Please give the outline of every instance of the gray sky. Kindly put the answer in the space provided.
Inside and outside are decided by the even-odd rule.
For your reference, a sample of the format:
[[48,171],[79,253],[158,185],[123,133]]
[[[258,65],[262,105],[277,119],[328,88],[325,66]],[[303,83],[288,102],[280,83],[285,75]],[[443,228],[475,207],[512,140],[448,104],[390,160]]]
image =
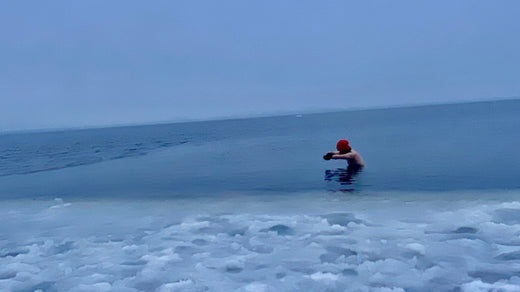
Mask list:
[[73,127],[211,118],[302,111],[477,100],[520,96],[520,1],[419,1],[243,1],[2,1],[0,5],[0,131],[40,128]]

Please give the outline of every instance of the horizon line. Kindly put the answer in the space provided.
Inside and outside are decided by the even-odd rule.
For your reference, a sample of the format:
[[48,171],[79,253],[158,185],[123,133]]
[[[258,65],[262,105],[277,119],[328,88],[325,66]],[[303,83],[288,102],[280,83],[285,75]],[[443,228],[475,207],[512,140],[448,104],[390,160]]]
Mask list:
[[513,96],[511,97],[500,97],[478,100],[458,100],[451,102],[412,103],[381,106],[354,107],[348,108],[331,108],[292,110],[280,112],[273,111],[268,113],[249,114],[242,114],[223,116],[219,116],[207,118],[192,118],[173,120],[154,121],[142,123],[118,123],[102,125],[92,125],[68,127],[36,128],[17,130],[0,130],[0,135],[18,134],[41,133],[89,130],[146,126],[163,125],[173,124],[194,123],[217,121],[237,120],[261,118],[282,117],[296,115],[308,115],[347,112],[368,111],[393,109],[408,108],[413,108],[448,105],[467,104],[480,103],[503,102],[520,100],[520,96]]

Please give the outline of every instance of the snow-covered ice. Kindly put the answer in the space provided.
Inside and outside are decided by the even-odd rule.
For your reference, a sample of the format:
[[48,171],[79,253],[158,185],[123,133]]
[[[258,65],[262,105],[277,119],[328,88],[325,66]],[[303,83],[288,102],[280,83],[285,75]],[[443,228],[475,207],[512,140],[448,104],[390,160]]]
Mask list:
[[520,201],[431,199],[418,201],[403,199],[314,199],[310,194],[276,199],[250,196],[215,199],[176,199],[161,201],[66,201],[59,199],[53,201],[19,200],[1,202],[0,211],[0,291],[303,291],[442,291],[451,290],[472,291],[520,291]]

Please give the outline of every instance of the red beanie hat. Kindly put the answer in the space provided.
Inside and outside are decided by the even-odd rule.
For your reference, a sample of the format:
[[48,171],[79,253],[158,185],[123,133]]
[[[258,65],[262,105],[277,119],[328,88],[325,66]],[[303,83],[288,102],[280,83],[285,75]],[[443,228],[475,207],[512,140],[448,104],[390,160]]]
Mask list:
[[346,140],[339,140],[336,147],[339,152],[346,152],[350,150],[349,142]]

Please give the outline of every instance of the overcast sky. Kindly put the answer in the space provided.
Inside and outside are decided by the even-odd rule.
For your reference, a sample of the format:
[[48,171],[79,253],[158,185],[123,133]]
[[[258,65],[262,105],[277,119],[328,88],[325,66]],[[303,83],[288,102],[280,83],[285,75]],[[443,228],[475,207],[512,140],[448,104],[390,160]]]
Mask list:
[[520,96],[520,1],[417,1],[266,1],[74,1],[2,1],[0,5],[0,131],[11,130],[129,124],[303,111],[447,102]]

